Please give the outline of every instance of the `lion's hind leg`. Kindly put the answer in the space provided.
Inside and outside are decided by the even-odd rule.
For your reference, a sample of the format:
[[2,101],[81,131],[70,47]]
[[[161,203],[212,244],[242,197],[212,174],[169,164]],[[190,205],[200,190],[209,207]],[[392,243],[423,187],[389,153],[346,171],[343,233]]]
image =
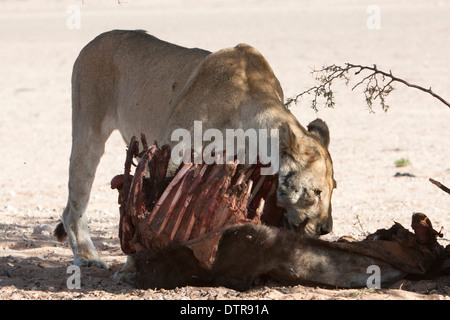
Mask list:
[[105,149],[105,143],[116,126],[116,122],[112,112],[108,112],[108,103],[102,100],[99,95],[94,92],[97,88],[88,86],[79,81],[75,81],[74,85],[72,131],[72,149],[70,158],[68,192],[68,202],[63,214],[63,224],[74,255],[74,264],[81,266],[96,266],[104,268],[108,268],[107,264],[99,258],[92,242],[85,213],[88,203],[97,168]]
[[78,130],[76,135],[73,138],[72,152],[70,160],[69,175],[69,193],[67,205],[63,213],[63,224],[70,244],[74,254],[74,264],[81,266],[95,266],[105,268],[109,268],[104,261],[100,260],[92,242],[85,212],[87,207],[94,178],[97,167],[104,152],[105,143],[110,133],[102,134],[89,128],[84,128],[84,130]]

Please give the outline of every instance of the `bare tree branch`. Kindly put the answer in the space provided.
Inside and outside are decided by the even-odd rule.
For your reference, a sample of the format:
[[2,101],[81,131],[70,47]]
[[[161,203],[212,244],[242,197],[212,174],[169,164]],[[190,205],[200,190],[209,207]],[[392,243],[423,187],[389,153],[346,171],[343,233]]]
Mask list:
[[444,185],[437,181],[431,178],[429,178],[429,181],[438,187],[445,192],[449,194],[450,194],[450,189]]
[[326,107],[334,107],[334,95],[332,89],[333,82],[337,79],[343,79],[348,86],[350,80],[348,73],[354,71],[354,76],[360,75],[362,71],[369,71],[369,74],[365,76],[352,87],[352,90],[360,86],[364,86],[364,93],[369,110],[373,113],[373,102],[378,99],[383,110],[386,111],[390,108],[386,103],[386,97],[394,90],[393,83],[398,82],[403,84],[409,87],[414,88],[429,94],[443,103],[450,108],[450,103],[437,94],[433,92],[431,88],[427,89],[421,86],[410,83],[403,79],[397,77],[392,74],[392,71],[386,72],[378,69],[376,65],[370,66],[365,66],[356,64],[346,63],[344,67],[335,65],[326,66],[319,70],[313,70],[311,74],[316,74],[316,79],[319,84],[304,91],[291,98],[287,99],[285,105],[287,107],[293,103],[297,104],[299,99],[306,94],[314,94],[312,102],[312,108],[317,111],[317,101],[319,97],[324,96]]

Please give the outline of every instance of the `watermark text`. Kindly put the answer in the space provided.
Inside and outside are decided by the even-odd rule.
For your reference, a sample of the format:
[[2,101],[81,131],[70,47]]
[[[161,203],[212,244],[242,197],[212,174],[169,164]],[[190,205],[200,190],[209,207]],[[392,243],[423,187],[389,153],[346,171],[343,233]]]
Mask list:
[[[225,136],[223,131],[213,128],[209,128],[203,132],[203,126],[201,121],[194,121],[193,134],[188,130],[180,128],[173,131],[171,137],[171,142],[178,142],[173,148],[171,152],[171,159],[173,163],[178,164],[182,162],[200,164],[205,163],[209,165],[214,163],[218,164],[233,163],[235,155],[240,164],[257,164],[258,158],[261,164],[270,166],[261,168],[261,175],[272,175],[278,172],[279,168],[279,133],[278,129],[259,129],[248,129],[244,131],[243,129],[225,129]],[[191,154],[187,151],[192,149],[194,152],[194,159],[191,159]],[[225,150],[226,158],[219,156]]]

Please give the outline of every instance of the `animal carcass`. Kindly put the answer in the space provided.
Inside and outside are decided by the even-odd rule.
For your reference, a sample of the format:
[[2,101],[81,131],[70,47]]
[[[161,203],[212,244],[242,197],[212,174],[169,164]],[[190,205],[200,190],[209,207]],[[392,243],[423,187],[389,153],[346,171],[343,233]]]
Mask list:
[[[301,229],[289,230],[285,221],[285,210],[277,206],[276,190],[278,182],[277,175],[265,176],[260,174],[261,164],[246,166],[235,161],[229,164],[201,164],[183,163],[172,178],[165,177],[171,151],[167,146],[148,145],[142,136],[143,151],[139,151],[139,141],[133,138],[127,151],[124,173],[113,178],[111,187],[119,190],[120,218],[119,236],[123,253],[134,256],[137,268],[136,285],[141,288],[171,288],[187,285],[222,285],[242,290],[267,280],[288,284],[311,283],[336,287],[357,287],[366,286],[369,277],[368,268],[375,265],[380,271],[380,283],[394,281],[408,274],[423,274],[442,257],[444,251],[436,241],[425,245],[415,235],[396,223],[391,229],[378,231],[361,242],[332,242],[309,238],[303,235]],[[131,169],[134,157],[140,159],[132,176]]]

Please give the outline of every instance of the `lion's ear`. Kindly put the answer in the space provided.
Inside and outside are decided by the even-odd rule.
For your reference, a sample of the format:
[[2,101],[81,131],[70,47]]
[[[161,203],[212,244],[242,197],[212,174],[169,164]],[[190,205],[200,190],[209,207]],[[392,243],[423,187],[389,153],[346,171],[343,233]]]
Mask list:
[[317,119],[311,122],[307,127],[308,131],[318,137],[323,146],[328,149],[330,138],[329,129],[326,123],[322,120],[318,118]]

